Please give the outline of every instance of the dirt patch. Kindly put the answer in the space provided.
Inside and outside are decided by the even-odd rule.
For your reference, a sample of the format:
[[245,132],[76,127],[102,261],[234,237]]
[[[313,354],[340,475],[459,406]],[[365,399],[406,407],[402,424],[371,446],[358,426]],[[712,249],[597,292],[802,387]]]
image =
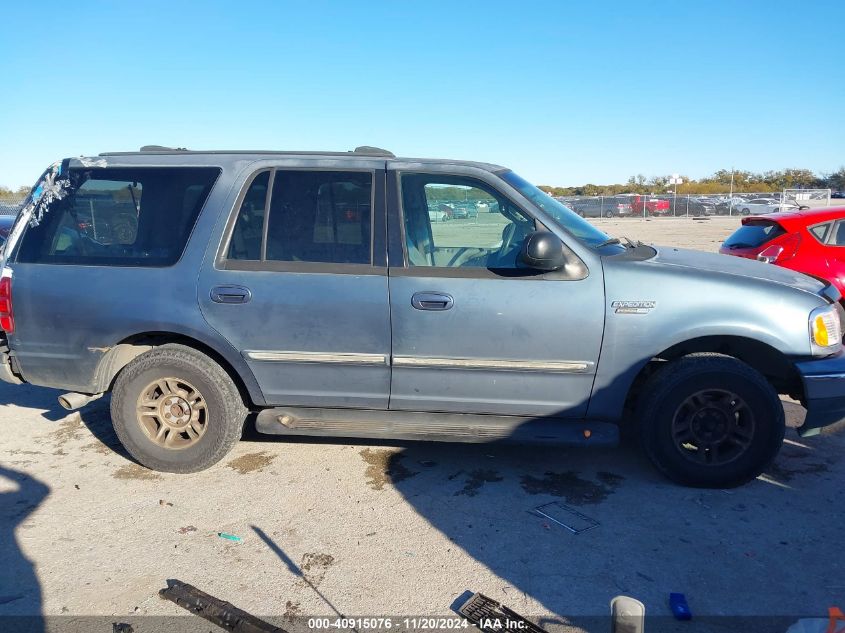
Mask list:
[[228,462],[227,467],[236,471],[240,474],[245,474],[253,472],[261,472],[266,467],[270,465],[275,458],[275,455],[271,455],[263,451],[262,452],[245,454]]
[[161,479],[161,476],[155,472],[137,464],[126,464],[113,473],[111,476],[117,479],[134,480],[156,480]]
[[300,566],[303,576],[303,582],[310,584],[315,587],[321,583],[324,578],[327,571],[334,563],[334,558],[331,554],[317,553],[307,553],[303,555]]
[[293,618],[301,614],[301,610],[300,603],[287,600],[285,606],[284,618]]
[[463,495],[472,497],[477,495],[484,484],[498,482],[504,480],[495,470],[483,470],[479,469],[471,472],[465,483],[464,488],[455,493],[455,496]]
[[92,450],[102,455],[108,455],[113,453],[113,450],[107,445],[101,442],[97,441],[83,446],[81,450]]
[[810,474],[818,474],[828,472],[829,466],[823,463],[809,463],[797,465],[787,464],[780,462],[775,462],[769,468],[766,474],[780,481],[789,482],[796,476]]
[[83,431],[85,427],[78,412],[68,416],[61,421],[58,428],[52,434],[55,444],[56,451],[53,455],[61,455],[66,454],[61,450],[67,442],[81,439]]
[[611,472],[602,471],[597,473],[598,479],[604,484],[615,488],[622,483],[625,479],[625,477]]
[[361,456],[368,466],[365,472],[367,483],[373,490],[382,490],[387,483],[394,484],[419,474],[410,470],[401,463],[402,456],[388,449],[374,450],[368,448],[359,452]]
[[521,482],[522,487],[529,495],[546,494],[559,497],[563,497],[571,504],[595,504],[603,501],[614,492],[622,478],[617,476],[608,477],[609,473],[599,474],[600,484],[580,478],[576,472],[569,471],[564,473],[546,472],[542,479],[527,475],[523,476]]

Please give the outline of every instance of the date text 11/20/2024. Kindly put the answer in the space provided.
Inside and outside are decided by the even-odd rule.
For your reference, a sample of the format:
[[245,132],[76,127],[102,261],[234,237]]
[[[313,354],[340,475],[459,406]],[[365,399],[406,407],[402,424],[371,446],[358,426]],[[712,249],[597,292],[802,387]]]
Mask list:
[[[400,618],[380,617],[370,618],[308,618],[307,625],[309,629],[318,630],[359,630],[376,631],[396,629],[401,630],[449,630],[468,629],[471,625],[466,618],[448,617],[404,617]],[[484,629],[509,630],[525,628],[527,622],[520,620],[513,620],[502,618],[485,618],[477,624]]]

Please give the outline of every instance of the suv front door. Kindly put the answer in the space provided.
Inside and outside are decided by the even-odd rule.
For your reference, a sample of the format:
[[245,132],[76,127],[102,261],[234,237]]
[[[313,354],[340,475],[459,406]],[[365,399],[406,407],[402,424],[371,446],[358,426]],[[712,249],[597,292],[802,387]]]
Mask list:
[[[424,165],[397,161],[388,163],[389,237],[390,259],[389,276],[393,347],[390,409],[407,410],[574,417],[584,417],[591,392],[602,339],[604,316],[604,294],[601,266],[573,276],[558,272],[544,274],[518,267],[516,258],[526,236],[539,227],[530,214],[512,201],[519,198],[494,174],[470,167],[455,166],[449,171],[427,171]],[[470,206],[486,210],[471,217],[434,222],[431,211],[442,204]]]
[[253,172],[244,184],[218,245],[212,245],[199,279],[198,298],[205,320],[232,344],[252,370],[268,405],[387,409],[389,392],[390,326],[384,240],[384,162],[343,160],[297,161],[280,161]]

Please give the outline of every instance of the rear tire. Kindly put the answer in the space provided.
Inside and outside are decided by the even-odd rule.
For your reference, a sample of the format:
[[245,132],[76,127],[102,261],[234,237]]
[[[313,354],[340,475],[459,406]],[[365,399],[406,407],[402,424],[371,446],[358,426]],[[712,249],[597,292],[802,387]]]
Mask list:
[[608,219],[613,217],[613,212],[611,211],[605,211],[604,213],[604,217]]
[[204,470],[221,460],[240,439],[247,413],[241,394],[228,373],[208,356],[192,348],[176,344],[166,344],[136,357],[120,372],[114,385],[111,402],[111,414],[115,432],[130,455],[143,465],[153,470],[178,473],[190,473]]
[[782,445],[785,428],[784,411],[777,394],[763,375],[735,358],[714,354],[695,354],[667,363],[644,383],[636,414],[640,429],[640,439],[647,456],[662,473],[677,483],[694,487],[723,488],[739,486],[757,477],[770,465]]

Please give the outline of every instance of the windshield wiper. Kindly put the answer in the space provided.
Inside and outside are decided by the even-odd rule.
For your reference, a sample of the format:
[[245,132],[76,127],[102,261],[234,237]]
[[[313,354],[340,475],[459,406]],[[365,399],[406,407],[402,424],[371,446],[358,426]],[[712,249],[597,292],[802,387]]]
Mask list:
[[[643,244],[642,242],[631,239],[623,235],[622,240],[618,239],[620,238],[613,237],[606,240],[597,245],[596,248],[600,248],[608,245],[617,244],[621,244],[627,248],[635,248]],[[622,241],[624,239],[624,244]]]
[[600,248],[608,245],[615,244],[621,244],[621,240],[619,238],[613,237],[612,237],[600,243],[596,246],[596,248]]

